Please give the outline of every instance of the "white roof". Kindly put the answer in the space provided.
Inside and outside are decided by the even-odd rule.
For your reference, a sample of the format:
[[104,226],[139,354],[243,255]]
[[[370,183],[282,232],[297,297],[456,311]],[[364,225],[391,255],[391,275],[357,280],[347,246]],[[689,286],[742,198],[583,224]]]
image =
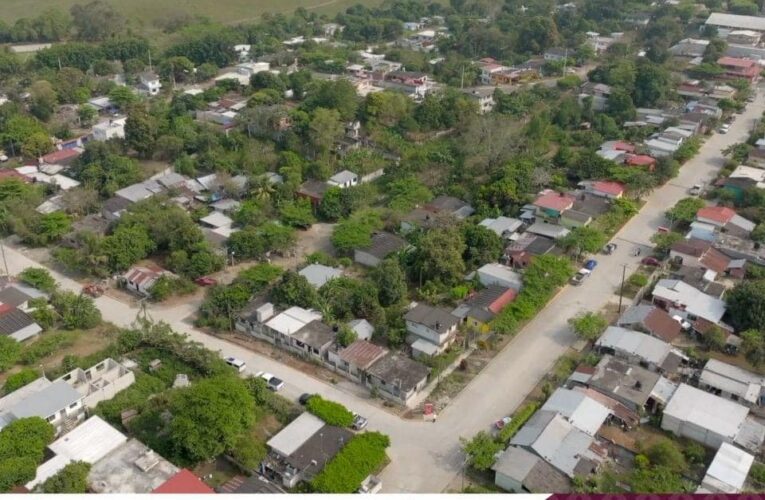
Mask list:
[[344,170],[337,173],[328,179],[330,183],[343,184],[347,183],[352,182],[357,179],[358,176],[354,173],[348,170]]
[[28,397],[46,388],[52,384],[49,380],[43,377],[40,377],[32,382],[7,395],[0,399],[0,413],[13,407],[19,402]]
[[288,457],[302,446],[307,441],[321,429],[325,424],[322,420],[310,413],[304,412],[298,417],[267,442],[267,444],[270,448],[284,457]]
[[526,232],[543,236],[550,237],[555,239],[562,238],[568,235],[571,231],[566,228],[555,224],[551,224],[544,222],[536,222],[526,229]]
[[126,436],[97,416],[93,416],[82,424],[52,443],[47,447],[57,455],[38,467],[35,479],[26,484],[27,488],[31,488],[55,474],[71,461],[81,461],[92,464],[96,462],[127,441]]
[[312,286],[319,288],[332,279],[342,276],[342,270],[319,264],[312,264],[300,270],[298,274],[305,277]]
[[595,153],[599,156],[604,159],[614,161],[621,157],[625,155],[624,151],[613,149],[600,149]]
[[765,18],[754,16],[719,13],[711,13],[705,24],[730,28],[743,29],[748,29],[762,32],[765,31]]
[[314,320],[320,320],[322,315],[312,310],[307,310],[297,306],[293,306],[269,320],[266,324],[268,327],[284,335],[292,335]]
[[357,334],[357,338],[361,340],[369,340],[374,333],[374,326],[365,319],[356,319],[350,322],[349,322],[348,326]]
[[505,235],[506,232],[513,232],[519,229],[524,224],[520,220],[513,218],[502,216],[495,218],[486,218],[478,224],[491,230],[501,237]]
[[685,306],[685,311],[693,315],[707,320],[713,323],[719,323],[726,310],[726,305],[724,301],[708,295],[688,284],[679,280],[661,279],[657,284],[653,293],[654,297],[657,297],[675,304]]
[[765,381],[765,377],[763,377],[738,367],[715,359],[710,359],[707,362],[700,376],[700,382],[734,395],[751,403],[755,403],[759,400]]
[[663,362],[672,350],[671,346],[665,342],[649,335],[617,326],[609,326],[596,343],[597,346],[613,349],[618,352],[622,352],[636,356],[652,364],[659,365]]
[[81,183],[67,176],[60,174],[56,174],[51,176],[51,183],[56,185],[65,191],[80,185]]
[[666,404],[677,389],[678,385],[663,376],[660,376],[651,392],[650,396],[661,404]]
[[669,401],[664,411],[664,415],[673,417],[681,421],[690,423],[700,428],[709,430],[731,441],[737,436],[749,412],[747,407],[685,384],[680,384]]
[[756,182],[761,182],[765,180],[765,170],[758,168],[740,165],[728,176],[731,178],[745,178],[753,180]]
[[439,346],[427,340],[419,338],[411,344],[412,349],[417,352],[421,352],[429,356],[437,355]]
[[565,416],[573,426],[591,436],[595,435],[608,417],[611,412],[608,408],[587,396],[584,392],[575,391],[568,389],[558,388],[545,403],[541,410],[553,411]]
[[588,450],[593,441],[593,437],[577,429],[560,415],[556,415],[549,423],[531,446],[534,451],[552,465],[569,476],[573,478],[575,469],[581,459],[588,458],[593,454]]
[[722,486],[723,491],[727,493],[739,493],[743,488],[746,478],[753,463],[754,457],[748,453],[728,443],[723,443],[717,452],[707,471],[705,478],[702,482],[702,486],[711,487],[718,490]]
[[214,211],[206,216],[200,219],[200,221],[206,224],[217,228],[222,227],[227,227],[233,225],[233,220],[219,211]]

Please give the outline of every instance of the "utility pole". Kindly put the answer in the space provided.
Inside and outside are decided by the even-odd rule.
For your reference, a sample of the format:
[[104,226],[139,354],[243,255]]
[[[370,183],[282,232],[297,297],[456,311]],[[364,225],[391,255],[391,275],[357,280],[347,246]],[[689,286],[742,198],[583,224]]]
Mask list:
[[621,314],[622,308],[623,291],[625,279],[626,271],[627,264],[623,264],[622,267],[623,267],[622,274],[620,289],[619,294],[619,300],[618,313]]
[[1,242],[0,245],[0,252],[2,255],[2,257],[5,273],[6,278],[10,279],[9,269],[8,266],[6,258],[5,250],[5,246]]
[[567,63],[568,53],[568,49],[566,46],[564,54],[563,74],[564,78],[566,75]]

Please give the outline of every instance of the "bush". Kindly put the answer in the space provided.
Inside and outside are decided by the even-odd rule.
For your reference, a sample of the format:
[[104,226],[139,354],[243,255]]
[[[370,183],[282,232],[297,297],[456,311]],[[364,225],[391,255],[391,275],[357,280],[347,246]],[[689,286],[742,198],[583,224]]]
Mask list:
[[51,292],[55,291],[57,285],[55,280],[46,269],[42,268],[29,267],[23,270],[18,276],[18,277],[21,282],[45,292],[51,293]]
[[36,369],[29,368],[25,368],[20,371],[11,375],[9,375],[3,387],[3,393],[6,395],[22,387],[39,378],[39,374]]
[[323,399],[321,396],[317,395],[310,398],[306,406],[306,409],[330,425],[341,427],[350,427],[353,423],[353,414],[341,404],[336,402]]
[[757,483],[761,486],[765,486],[765,465],[761,463],[754,463],[751,468],[749,474],[749,478]]
[[62,469],[54,475],[47,479],[40,487],[43,493],[86,493],[88,490],[88,484],[87,477],[92,465],[81,461],[76,461],[68,464]]
[[138,373],[134,384],[124,390],[119,392],[114,398],[100,402],[95,409],[95,413],[111,424],[116,426],[121,427],[121,413],[128,409],[140,408],[151,396],[166,389],[166,384],[161,380],[148,374]]
[[73,345],[78,332],[60,332],[43,335],[35,342],[25,347],[21,353],[19,360],[24,364],[30,365],[49,355],[53,354],[59,350]]
[[375,473],[387,460],[385,449],[390,445],[389,437],[377,432],[367,432],[353,437],[348,443],[324,468],[321,473],[314,478],[311,485],[315,491],[323,493],[355,493],[360,486],[362,481],[369,475]]
[[8,370],[17,363],[22,350],[21,344],[20,344],[15,340],[6,336],[0,336],[0,372]]
[[514,414],[511,422],[500,430],[498,437],[498,440],[502,443],[506,445],[527,421],[532,417],[539,407],[539,403],[532,402],[518,410]]
[[648,277],[641,273],[634,273],[629,277],[628,282],[631,286],[633,286],[637,288],[641,288],[648,284]]

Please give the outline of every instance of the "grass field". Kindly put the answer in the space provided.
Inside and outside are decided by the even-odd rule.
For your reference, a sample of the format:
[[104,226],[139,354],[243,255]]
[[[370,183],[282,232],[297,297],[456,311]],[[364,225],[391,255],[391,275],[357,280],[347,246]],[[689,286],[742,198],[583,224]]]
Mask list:
[[[104,0],[127,17],[134,28],[151,28],[154,20],[180,13],[204,16],[217,21],[228,23],[256,20],[265,12],[276,13],[290,13],[300,6],[318,13],[333,14],[357,3],[372,5],[380,4],[382,0]],[[38,13],[49,8],[68,9],[76,3],[85,4],[90,0],[0,0],[0,19],[6,22],[12,22],[21,17],[33,17]]]

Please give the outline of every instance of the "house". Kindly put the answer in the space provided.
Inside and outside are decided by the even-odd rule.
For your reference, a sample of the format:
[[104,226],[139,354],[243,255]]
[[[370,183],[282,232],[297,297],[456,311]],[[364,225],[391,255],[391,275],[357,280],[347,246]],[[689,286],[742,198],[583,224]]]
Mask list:
[[706,25],[724,29],[725,30],[750,30],[758,32],[765,32],[765,18],[756,16],[740,15],[724,13],[712,13],[705,22]]
[[756,224],[738,215],[734,209],[728,207],[718,206],[708,206],[698,210],[696,214],[696,221],[712,225],[725,233],[744,238],[748,237],[756,226]]
[[726,330],[731,329],[721,321],[726,309],[725,301],[706,294],[690,285],[678,280],[663,279],[658,281],[653,292],[653,303],[662,307],[670,313],[679,315],[692,323],[697,320],[703,320]]
[[354,173],[348,170],[344,170],[340,172],[333,175],[327,182],[331,186],[342,188],[346,188],[358,185],[358,176]]
[[362,340],[370,340],[374,334],[375,328],[370,322],[365,319],[354,319],[348,323],[348,327],[357,335],[357,339]]
[[457,307],[451,314],[465,320],[468,326],[483,333],[487,333],[490,329],[490,323],[502,310],[508,304],[514,300],[517,296],[517,290],[497,285],[490,285],[468,297],[464,304]]
[[579,183],[579,187],[583,188],[585,192],[592,195],[610,199],[616,199],[621,198],[624,193],[625,189],[624,185],[618,182],[610,181],[583,181]]
[[42,377],[0,399],[0,429],[18,419],[29,417],[39,417],[50,423],[55,429],[57,434],[75,427],[80,421],[84,420],[84,413],[83,396],[64,381],[49,382],[46,378]]
[[605,353],[595,368],[588,374],[580,374],[571,381],[576,385],[583,385],[599,392],[617,401],[631,410],[639,413],[643,411],[653,412],[660,405],[665,403],[664,396],[654,391],[662,378],[660,374],[638,366],[630,364]]
[[205,226],[212,228],[231,227],[233,223],[233,220],[219,211],[214,210],[208,215],[199,219],[199,222]]
[[67,148],[63,149],[59,149],[50,153],[41,156],[38,160],[38,165],[59,165],[66,166],[70,165],[82,154],[83,150],[80,148]]
[[500,216],[496,218],[485,218],[478,224],[489,229],[499,236],[504,240],[508,240],[523,226],[523,222],[517,219],[503,216]]
[[496,103],[493,97],[494,93],[494,89],[488,88],[490,89],[473,89],[464,92],[466,96],[476,103],[479,114],[485,114],[491,112],[494,108]]
[[623,327],[638,331],[645,333],[670,344],[677,340],[680,335],[682,327],[679,322],[675,320],[664,310],[656,306],[649,304],[638,304],[627,309],[617,321],[617,326]]
[[749,45],[754,46],[758,45],[763,33],[752,30],[734,30],[729,32],[726,38],[726,42],[732,44]]
[[552,62],[563,62],[567,60],[569,56],[569,51],[567,48],[553,47],[546,50],[543,55],[545,61]]
[[118,118],[101,122],[93,126],[92,131],[93,139],[97,141],[106,141],[112,139],[125,139],[125,128],[126,118]]
[[149,180],[131,185],[116,191],[115,196],[125,199],[131,203],[135,203],[152,197],[165,191],[165,188],[155,181]]
[[719,275],[724,273],[728,267],[731,259],[714,248],[710,242],[692,238],[679,241],[672,245],[670,249],[670,258],[676,263],[683,266],[701,268],[705,270],[711,271]]
[[93,410],[99,402],[112,399],[116,394],[130,386],[135,382],[135,374],[122,364],[111,358],[106,359],[87,369],[76,368],[56,379],[54,383],[61,381],[65,382],[75,389],[82,397],[82,404],[89,410]]
[[322,420],[310,413],[304,412],[274,436],[267,443],[269,452],[261,465],[261,469],[266,478],[276,482],[287,488],[293,488],[300,482],[309,481],[323,470],[327,463],[334,458],[354,435],[350,430],[325,424]]
[[518,79],[519,75],[510,67],[501,64],[492,58],[482,58],[476,63],[481,72],[480,76],[480,80],[483,85],[492,85],[509,84]]
[[395,353],[388,353],[386,356],[372,364],[367,371],[366,386],[384,397],[405,405],[412,403],[417,393],[425,387],[430,369],[424,364]]
[[737,201],[742,199],[746,190],[751,187],[756,187],[761,189],[765,189],[765,170],[743,165],[739,165],[727,178],[720,180],[720,185],[731,192]]
[[354,262],[370,267],[375,267],[387,257],[406,248],[408,245],[406,241],[396,235],[386,232],[378,232],[372,235],[369,247],[358,248],[354,250]]
[[548,254],[555,246],[555,241],[549,238],[529,233],[523,233],[518,239],[510,244],[505,250],[503,261],[511,267],[515,269],[522,269],[528,267],[535,256]]
[[625,158],[624,163],[629,166],[643,167],[652,172],[655,168],[657,163],[656,159],[648,155],[627,155]]
[[680,41],[669,49],[670,54],[676,57],[695,58],[703,56],[709,43],[709,40],[686,38]]
[[695,493],[710,494],[720,493],[725,494],[738,494],[744,490],[746,480],[754,460],[754,456],[726,442],[720,446],[708,468],[699,488]]
[[292,334],[290,339],[291,341],[289,347],[298,354],[304,357],[314,358],[321,360],[325,360],[329,349],[335,340],[336,332],[333,328],[327,325],[320,320],[315,320],[310,322]]
[[600,83],[586,82],[580,89],[580,93],[578,97],[580,105],[583,105],[588,98],[591,99],[593,111],[606,111],[608,99],[612,91],[611,86]]
[[761,376],[738,367],[715,359],[709,359],[701,373],[698,386],[699,388],[716,395],[739,403],[750,408],[760,406],[765,399],[765,377]]
[[561,226],[569,229],[573,229],[579,227],[586,227],[594,220],[590,214],[573,209],[571,209],[564,212],[561,216],[559,221]]
[[537,215],[544,218],[556,220],[559,219],[562,213],[572,208],[575,200],[574,197],[564,193],[560,193],[553,190],[548,189],[541,192],[533,203],[537,210]]
[[570,233],[570,230],[565,227],[556,224],[552,224],[545,222],[536,222],[526,229],[526,233],[536,235],[555,240],[565,237]]
[[512,446],[501,452],[491,469],[495,472],[495,485],[508,492],[515,493],[546,493],[552,491],[559,493],[569,493],[572,488],[571,481],[566,475],[559,471],[542,458],[535,454],[523,448]]
[[562,416],[576,428],[590,436],[595,436],[611,414],[611,409],[589,396],[586,392],[558,387],[545,402],[540,411],[554,412]]
[[732,79],[745,79],[751,82],[755,82],[759,76],[760,70],[759,66],[755,60],[730,57],[731,56],[724,56],[718,59],[717,64],[723,68],[725,77]]
[[453,315],[449,311],[424,304],[418,304],[404,315],[408,334],[407,342],[411,344],[415,357],[423,355],[428,356],[439,354],[445,350],[453,342],[460,319]]
[[310,264],[298,272],[298,274],[306,278],[309,283],[315,288],[320,288],[330,280],[338,278],[342,276],[342,270],[320,264]]
[[151,264],[150,265],[142,266],[137,265],[130,268],[126,273],[121,276],[127,289],[147,296],[151,294],[151,289],[160,277],[165,276],[170,276],[173,274],[155,265]]
[[158,95],[162,86],[158,74],[151,72],[145,72],[140,74],[138,78],[139,82],[137,88],[138,92],[153,96]]
[[8,337],[18,342],[22,342],[36,336],[42,332],[42,327],[36,323],[34,319],[27,313],[15,307],[5,304],[0,304],[0,335]]
[[92,416],[80,425],[48,445],[45,455],[46,459],[37,468],[35,478],[26,483],[25,487],[31,491],[36,486],[43,483],[60,471],[68,464],[74,462],[83,462],[93,465],[127,442],[127,437],[98,416]]
[[110,493],[149,493],[162,485],[179,472],[177,467],[138,440],[131,438],[126,442],[110,452],[92,465],[88,478],[90,492],[103,494]]
[[688,385],[681,383],[672,396],[664,409],[661,424],[661,428],[678,436],[688,438],[714,449],[718,448],[724,443],[734,444],[746,450],[758,453],[765,437],[765,427],[749,416],[749,409],[742,405]]
[[318,206],[321,202],[327,190],[329,189],[330,185],[324,181],[310,180],[303,183],[296,192],[296,195],[303,198],[307,198],[311,203],[314,208],[318,208]]
[[660,373],[672,373],[676,372],[681,363],[687,360],[685,356],[669,344],[650,335],[616,326],[609,326],[596,342],[595,347],[600,351],[626,361]]
[[280,486],[261,475],[257,474],[246,476],[239,475],[235,476],[222,485],[217,489],[217,493],[228,494],[278,494],[287,493]]
[[328,360],[332,364],[339,370],[353,379],[365,385],[367,370],[376,362],[383,358],[389,351],[366,340],[357,339],[353,343],[337,352],[330,350],[328,353]]
[[208,486],[188,469],[182,469],[177,473],[152,491],[152,493],[169,494],[209,494],[214,493],[214,490]]
[[482,285],[486,287],[494,285],[514,289],[517,293],[521,289],[523,282],[522,276],[511,268],[502,264],[494,263],[488,263],[477,270],[477,274],[478,280]]
[[92,98],[88,100],[87,104],[96,110],[100,114],[112,114],[116,112],[117,106],[111,102],[108,96],[105,96],[100,97]]
[[463,220],[471,215],[475,212],[474,208],[466,202],[456,198],[448,196],[440,196],[420,207],[414,209],[401,220],[401,230],[408,233],[417,227],[428,228],[432,226],[435,220],[446,217],[453,217],[459,220]]
[[0,290],[0,304],[1,304],[17,308],[23,311],[29,311],[29,301],[38,298],[47,298],[47,295],[34,288],[21,284],[16,283],[8,286]]
[[533,415],[511,440],[511,446],[522,448],[542,458],[560,472],[571,478],[578,476],[587,476],[596,472],[599,466],[607,457],[606,448],[598,443],[594,437],[577,428],[573,423],[560,414],[554,411],[540,410]]

